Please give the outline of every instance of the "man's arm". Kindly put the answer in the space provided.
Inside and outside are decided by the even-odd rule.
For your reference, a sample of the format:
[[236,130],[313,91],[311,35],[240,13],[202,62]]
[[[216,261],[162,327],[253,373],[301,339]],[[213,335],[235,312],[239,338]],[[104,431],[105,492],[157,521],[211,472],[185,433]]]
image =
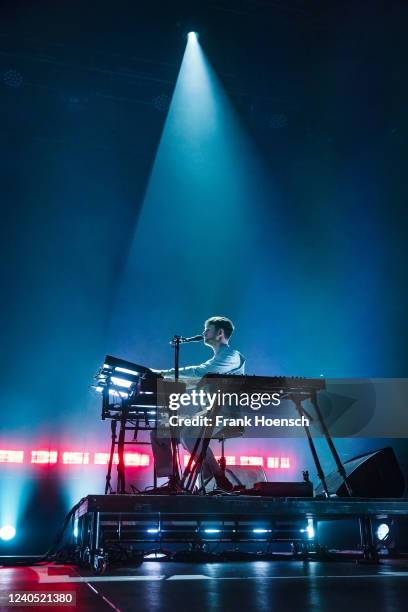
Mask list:
[[[179,369],[179,374],[180,378],[200,378],[209,373],[222,374],[226,374],[236,369],[240,366],[241,360],[240,355],[237,350],[230,353],[224,354],[222,351],[207,361],[199,365],[183,367]],[[175,370],[174,368],[162,371],[162,374],[166,377],[174,377]]]

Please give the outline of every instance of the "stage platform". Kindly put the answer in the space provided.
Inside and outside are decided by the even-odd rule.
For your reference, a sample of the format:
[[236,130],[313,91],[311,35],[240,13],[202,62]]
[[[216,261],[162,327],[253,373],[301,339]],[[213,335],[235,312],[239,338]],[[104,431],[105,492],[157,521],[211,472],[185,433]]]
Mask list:
[[408,517],[408,498],[388,499],[345,498],[335,497],[329,499],[309,498],[267,497],[241,494],[211,495],[162,495],[144,494],[122,495],[115,494],[111,495],[89,495],[82,499],[76,513],[78,518],[87,513],[123,513],[137,516],[156,517],[166,515],[189,517],[196,519],[214,516],[236,517],[235,516],[278,518],[313,518],[319,520],[369,516],[373,518],[378,517]]
[[408,519],[408,499],[316,498],[277,498],[238,494],[212,495],[156,495],[150,494],[114,495],[89,495],[80,501],[74,514],[75,542],[82,563],[89,565],[97,572],[102,571],[109,558],[109,552],[118,546],[128,548],[142,544],[186,543],[193,549],[203,549],[207,543],[215,542],[226,544],[287,542],[292,544],[295,552],[305,555],[320,553],[318,539],[318,524],[325,521],[346,520],[358,520],[360,527],[361,549],[366,559],[376,559],[378,555],[373,530],[376,521],[395,523]]

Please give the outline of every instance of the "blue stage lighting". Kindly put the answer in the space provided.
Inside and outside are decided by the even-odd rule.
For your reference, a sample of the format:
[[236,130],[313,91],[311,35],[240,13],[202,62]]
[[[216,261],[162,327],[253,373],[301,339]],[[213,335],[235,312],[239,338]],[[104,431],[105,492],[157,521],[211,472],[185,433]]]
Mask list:
[[213,534],[220,533],[221,531],[220,529],[208,528],[203,530],[205,531],[204,532],[208,534]]
[[256,534],[262,534],[269,533],[273,530],[269,529],[259,528],[255,528],[254,530],[253,528],[253,533]]
[[159,533],[160,530],[157,528],[149,528],[147,531],[147,533],[151,534],[155,534]]
[[386,539],[389,534],[390,528],[389,530],[389,525],[388,525],[384,523],[379,525],[376,531],[377,538],[382,541]]
[[193,31],[190,31],[188,34],[188,40],[191,41],[198,40],[199,37],[197,32]]
[[8,541],[14,538],[16,534],[16,530],[14,526],[9,525],[5,525],[0,528],[0,539],[5,540],[3,541]]

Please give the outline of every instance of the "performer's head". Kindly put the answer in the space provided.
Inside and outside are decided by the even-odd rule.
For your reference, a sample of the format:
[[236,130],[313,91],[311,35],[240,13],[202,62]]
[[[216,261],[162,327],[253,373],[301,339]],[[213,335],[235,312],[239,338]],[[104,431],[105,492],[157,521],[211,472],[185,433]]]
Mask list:
[[234,330],[234,326],[231,320],[225,317],[217,316],[213,316],[205,321],[205,328],[203,334],[205,344],[214,348],[218,347],[223,344],[227,344]]

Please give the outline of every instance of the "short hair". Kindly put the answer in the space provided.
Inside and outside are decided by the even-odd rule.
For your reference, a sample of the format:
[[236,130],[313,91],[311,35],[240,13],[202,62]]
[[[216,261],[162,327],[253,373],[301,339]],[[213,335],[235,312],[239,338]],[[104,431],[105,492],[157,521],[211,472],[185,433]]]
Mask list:
[[213,316],[205,321],[205,325],[214,325],[216,332],[217,332],[221,329],[223,329],[226,338],[229,339],[235,329],[233,324],[231,320],[225,317],[219,316]]

